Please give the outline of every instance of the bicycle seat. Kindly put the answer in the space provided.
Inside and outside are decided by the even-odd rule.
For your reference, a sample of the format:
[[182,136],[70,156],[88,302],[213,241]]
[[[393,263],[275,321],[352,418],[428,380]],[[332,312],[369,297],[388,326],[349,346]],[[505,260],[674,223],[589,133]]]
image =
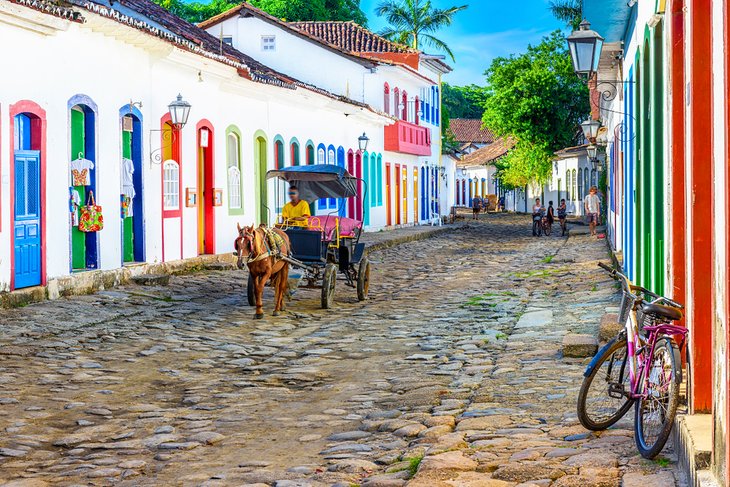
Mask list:
[[644,303],[642,305],[642,312],[645,314],[650,314],[654,315],[674,321],[682,319],[683,315],[679,309],[672,307],[658,304]]

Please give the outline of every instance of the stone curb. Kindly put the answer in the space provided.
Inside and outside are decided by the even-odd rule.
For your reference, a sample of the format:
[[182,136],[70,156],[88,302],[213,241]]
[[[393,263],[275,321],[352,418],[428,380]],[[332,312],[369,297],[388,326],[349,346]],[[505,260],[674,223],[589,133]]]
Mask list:
[[[139,280],[140,276],[149,275],[169,276],[190,274],[209,269],[218,270],[232,267],[235,263],[232,253],[208,255],[161,263],[140,264],[116,269],[87,271],[49,280],[46,286],[40,286],[0,293],[0,309],[24,307],[30,304],[65,297],[91,294]],[[444,233],[465,227],[465,224],[445,226],[404,235],[395,235],[387,240],[366,244],[366,252],[373,252],[410,242],[427,239]]]

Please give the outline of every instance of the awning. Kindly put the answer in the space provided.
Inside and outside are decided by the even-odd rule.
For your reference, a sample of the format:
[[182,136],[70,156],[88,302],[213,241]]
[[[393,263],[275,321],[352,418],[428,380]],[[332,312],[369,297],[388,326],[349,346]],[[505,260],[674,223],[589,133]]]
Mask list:
[[343,167],[329,164],[317,164],[319,165],[296,166],[267,171],[266,179],[279,178],[297,187],[301,199],[310,202],[314,202],[322,198],[345,198],[357,196],[357,179],[348,173]]
[[627,0],[584,0],[583,5],[583,17],[591,23],[591,29],[595,31],[603,37],[606,43],[623,41],[627,34],[628,27],[632,16],[632,12],[637,6],[629,7]]

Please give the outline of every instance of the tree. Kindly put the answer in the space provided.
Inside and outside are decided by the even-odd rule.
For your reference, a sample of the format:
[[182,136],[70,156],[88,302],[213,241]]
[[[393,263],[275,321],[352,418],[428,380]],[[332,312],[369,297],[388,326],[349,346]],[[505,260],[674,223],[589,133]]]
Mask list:
[[[300,21],[326,21],[330,20],[343,21],[354,21],[362,25],[367,25],[367,18],[359,6],[359,0],[251,0],[251,4],[274,16],[291,22]],[[185,2],[185,0],[153,0],[174,14],[192,23],[201,22],[240,4],[240,0],[218,0]]]
[[588,88],[574,73],[564,34],[557,31],[542,39],[541,44],[528,46],[526,53],[495,59],[486,73],[487,81],[484,123],[499,136],[513,136],[517,141],[517,145],[502,161],[501,176],[506,184],[513,186],[523,186],[529,182],[544,183],[549,176],[555,151],[575,143],[580,121],[589,113]]
[[475,85],[463,86],[453,86],[443,82],[442,87],[442,112],[448,113],[450,118],[481,118],[484,111],[484,104],[486,97],[486,88]]
[[553,15],[559,20],[564,22],[575,30],[577,30],[582,19],[582,8],[583,4],[582,0],[554,0],[550,2],[550,9]]
[[466,9],[468,5],[456,6],[445,9],[438,9],[433,7],[430,0],[384,0],[376,9],[376,15],[384,16],[390,25],[379,34],[392,41],[407,45],[415,49],[420,49],[421,45],[430,46],[445,52],[455,61],[453,53],[447,44],[433,35],[439,30],[452,25],[455,14]]

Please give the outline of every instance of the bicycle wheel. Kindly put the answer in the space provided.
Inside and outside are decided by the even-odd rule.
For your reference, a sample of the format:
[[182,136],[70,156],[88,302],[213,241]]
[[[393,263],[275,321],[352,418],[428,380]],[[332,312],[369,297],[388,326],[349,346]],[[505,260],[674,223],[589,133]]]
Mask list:
[[544,230],[544,235],[546,236],[550,236],[551,234],[551,226],[549,223],[545,225]]
[[584,379],[578,396],[577,411],[580,423],[587,429],[594,431],[602,431],[613,425],[627,413],[633,402],[627,395],[630,389],[630,381],[628,372],[626,339],[622,337],[617,337],[600,350],[594,367]]
[[[644,458],[651,459],[660,453],[669,437],[673,426],[679,399],[679,391],[681,379],[681,363],[678,346],[668,337],[662,337],[657,340],[649,366],[642,373],[641,379],[644,389],[643,393],[646,397],[637,400],[635,406],[635,420],[634,424],[636,445],[640,453]],[[648,381],[644,380],[648,373]]]

